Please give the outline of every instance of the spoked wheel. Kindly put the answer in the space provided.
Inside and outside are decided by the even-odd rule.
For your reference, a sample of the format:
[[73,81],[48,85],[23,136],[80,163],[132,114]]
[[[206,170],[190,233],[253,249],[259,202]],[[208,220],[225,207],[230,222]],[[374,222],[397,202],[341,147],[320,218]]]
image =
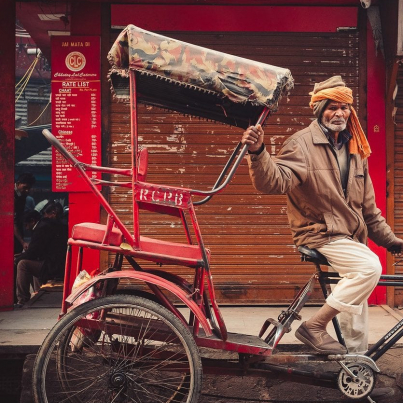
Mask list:
[[156,303],[140,297],[116,295],[90,301],[77,307],[64,316],[49,333],[39,351],[34,365],[33,378],[33,390],[36,403],[61,403],[65,402],[80,403],[177,403],[181,402],[192,403],[197,402],[202,382],[202,368],[199,352],[192,336],[186,326],[168,310]]
[[346,365],[351,372],[356,376],[353,377],[347,373],[344,369],[341,369],[338,376],[338,386],[341,392],[345,395],[351,399],[361,399],[369,395],[372,391],[374,387],[375,383],[375,376],[374,372],[368,365],[361,363],[347,363]]

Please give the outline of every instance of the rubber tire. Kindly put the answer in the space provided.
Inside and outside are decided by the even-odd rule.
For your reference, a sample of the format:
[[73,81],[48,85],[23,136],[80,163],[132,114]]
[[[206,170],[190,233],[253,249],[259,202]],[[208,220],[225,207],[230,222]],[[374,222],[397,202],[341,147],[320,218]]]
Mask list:
[[[66,340],[70,340],[74,328],[80,328],[73,325],[81,318],[87,318],[92,312],[106,309],[107,314],[119,307],[139,310],[151,315],[172,333],[179,342],[178,346],[182,348],[188,364],[190,375],[185,376],[189,391],[185,401],[177,398],[164,398],[167,403],[181,401],[188,403],[197,403],[202,385],[202,366],[198,348],[188,328],[172,313],[157,303],[140,297],[128,295],[115,295],[93,300],[78,306],[63,316],[60,320],[50,331],[38,352],[33,369],[33,395],[36,403],[50,403],[63,401],[74,402],[80,402],[84,400],[74,397],[65,398],[70,386],[66,380],[61,378],[58,364],[53,368],[53,362],[63,365],[65,361],[60,361],[60,354],[67,354]],[[47,394],[47,378],[53,378],[48,382],[51,386],[55,377],[54,372],[58,373],[57,381],[61,386],[63,395],[49,402]],[[104,393],[101,401],[98,396],[96,401],[100,403],[105,402],[110,402],[108,394]],[[143,403],[150,403],[150,399],[147,395],[139,401]],[[60,353],[56,353],[56,360],[51,353],[60,346]],[[121,367],[128,368],[127,363],[132,361],[126,359]],[[100,359],[103,364],[108,361],[100,355]],[[130,397],[124,400],[120,398],[115,401],[131,401]],[[128,379],[135,377],[133,373],[129,373]],[[141,365],[137,367],[137,372],[141,371]],[[131,344],[123,342],[119,342],[126,346]],[[74,368],[71,372],[80,372]],[[98,346],[97,339],[93,344]],[[112,346],[112,341],[106,346]],[[126,350],[119,348],[118,352]],[[140,398],[136,393],[136,399]],[[125,325],[123,329],[129,328]],[[104,332],[104,337],[108,335]],[[142,371],[147,373],[147,369]],[[87,401],[85,395],[83,399]],[[120,340],[128,340],[124,338]],[[127,338],[127,335],[122,335]]]

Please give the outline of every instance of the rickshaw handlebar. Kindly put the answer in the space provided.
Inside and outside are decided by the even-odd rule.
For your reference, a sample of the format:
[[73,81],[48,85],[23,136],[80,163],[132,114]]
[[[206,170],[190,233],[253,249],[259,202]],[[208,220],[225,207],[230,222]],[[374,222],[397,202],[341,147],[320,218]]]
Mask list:
[[50,144],[56,148],[62,155],[66,160],[70,160],[73,165],[81,164],[62,144],[48,129],[43,129],[42,133],[46,138]]
[[[215,184],[212,190],[208,191],[192,190],[189,192],[193,195],[208,196],[203,199],[199,201],[193,202],[194,205],[200,205],[205,203],[211,199],[213,195],[217,194],[226,187],[231,180],[236,170],[240,164],[247,152],[250,145],[245,144],[237,158],[236,156],[243,144],[240,141],[232,154]],[[261,113],[255,125],[259,124],[263,125],[264,122],[269,115],[270,111],[266,106]],[[228,170],[235,158],[236,160],[226,178],[224,182],[221,184]]]
[[[244,145],[237,158],[237,155],[243,144],[240,141],[232,154],[215,184],[212,190],[208,191],[196,190],[191,189],[190,192],[192,195],[207,196],[205,199],[194,202],[195,205],[205,204],[212,196],[216,194],[226,187],[232,178],[236,170],[240,164],[248,149],[249,145]],[[42,133],[53,147],[55,147],[62,155],[68,161],[74,166],[82,165],[86,165],[77,160],[64,146],[48,129],[44,129]],[[226,175],[229,168],[235,159],[236,160],[226,178],[222,184],[223,179]],[[108,170],[105,168],[101,170]]]
[[[242,147],[242,143],[240,141],[237,146],[234,150],[231,156],[227,162],[211,191],[204,191],[192,189],[190,192],[192,195],[207,196],[207,197],[199,201],[192,202],[195,205],[200,205],[205,203],[211,199],[213,195],[217,194],[226,187],[233,177],[237,169],[242,161],[248,150],[249,146],[246,144]],[[233,165],[224,182],[221,183],[226,175],[229,168],[235,159],[235,161]],[[241,151],[238,155],[238,153],[241,148]]]
[[[189,191],[191,195],[200,196],[207,196],[203,199],[192,203],[195,205],[200,205],[205,203],[210,200],[212,196],[223,190],[229,183],[232,179],[237,169],[248,151],[249,145],[239,142],[223,169],[212,189],[207,191],[194,189],[190,189]],[[46,137],[50,144],[54,146],[62,155],[66,160],[70,161],[73,166],[86,166],[90,167],[94,170],[100,170],[104,172],[112,172],[117,171],[116,169],[95,167],[96,166],[89,166],[77,160],[63,145],[49,130],[45,129],[42,133]],[[270,112],[268,108],[265,108],[262,112],[257,121],[256,124],[263,124]],[[126,169],[124,174],[127,174]]]

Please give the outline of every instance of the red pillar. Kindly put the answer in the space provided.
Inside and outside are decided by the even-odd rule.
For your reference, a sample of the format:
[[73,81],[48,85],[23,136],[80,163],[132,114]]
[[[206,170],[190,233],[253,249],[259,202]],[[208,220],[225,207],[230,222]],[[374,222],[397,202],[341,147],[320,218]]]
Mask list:
[[[71,13],[71,36],[77,35],[101,36],[101,4],[89,2],[73,2]],[[83,222],[89,222],[100,223],[100,205],[92,192],[71,192],[69,195],[69,234],[75,224]],[[100,255],[99,251],[86,249],[83,258],[83,267],[87,272],[91,273],[100,267]],[[72,263],[74,268],[77,261],[77,255],[73,253]]]
[[4,0],[2,3],[2,10],[0,14],[0,31],[2,39],[0,42],[0,50],[2,70],[0,84],[0,185],[2,192],[0,199],[0,254],[1,258],[0,263],[0,310],[12,309],[13,305],[14,272],[13,265],[13,225],[14,203],[14,171],[15,111],[14,101],[15,93],[15,4],[13,0]]
[[[383,216],[386,217],[386,146],[385,93],[386,89],[385,68],[385,59],[380,49],[376,52],[371,26],[368,21],[367,28],[367,135],[372,151],[369,161],[369,170],[375,191],[377,205],[382,212]],[[376,287],[369,300],[369,304],[386,304],[386,287]],[[386,250],[370,241],[368,246],[379,256],[383,269],[383,274],[386,274]]]

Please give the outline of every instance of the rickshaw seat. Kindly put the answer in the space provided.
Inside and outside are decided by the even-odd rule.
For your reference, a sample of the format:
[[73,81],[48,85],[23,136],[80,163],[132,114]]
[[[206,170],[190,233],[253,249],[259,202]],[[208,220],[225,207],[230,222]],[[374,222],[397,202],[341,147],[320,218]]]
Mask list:
[[106,225],[94,223],[80,223],[73,226],[71,237],[72,239],[85,241],[102,244],[108,244],[114,246],[120,246],[123,241],[123,236],[120,230],[116,228],[112,228],[108,239],[105,239],[106,229]]
[[[180,259],[185,266],[199,267],[203,264],[203,260],[200,248],[198,245],[193,245],[159,240],[142,236],[140,238],[140,248],[141,252],[166,256],[170,256],[173,260]],[[208,261],[210,259],[210,251],[206,249]],[[184,259],[186,263],[183,262]]]
[[[203,259],[200,247],[196,245],[166,241],[140,236],[140,250],[135,252],[139,257],[152,260],[157,260],[154,258],[160,256],[162,261],[181,264],[191,267],[200,267],[203,263]],[[119,246],[124,242],[123,236],[119,229],[113,228],[107,240],[105,237],[107,226],[103,224],[91,223],[81,223],[75,225],[72,230],[71,238],[76,241],[84,241],[102,245]],[[206,249],[208,261],[210,259],[210,251]]]

